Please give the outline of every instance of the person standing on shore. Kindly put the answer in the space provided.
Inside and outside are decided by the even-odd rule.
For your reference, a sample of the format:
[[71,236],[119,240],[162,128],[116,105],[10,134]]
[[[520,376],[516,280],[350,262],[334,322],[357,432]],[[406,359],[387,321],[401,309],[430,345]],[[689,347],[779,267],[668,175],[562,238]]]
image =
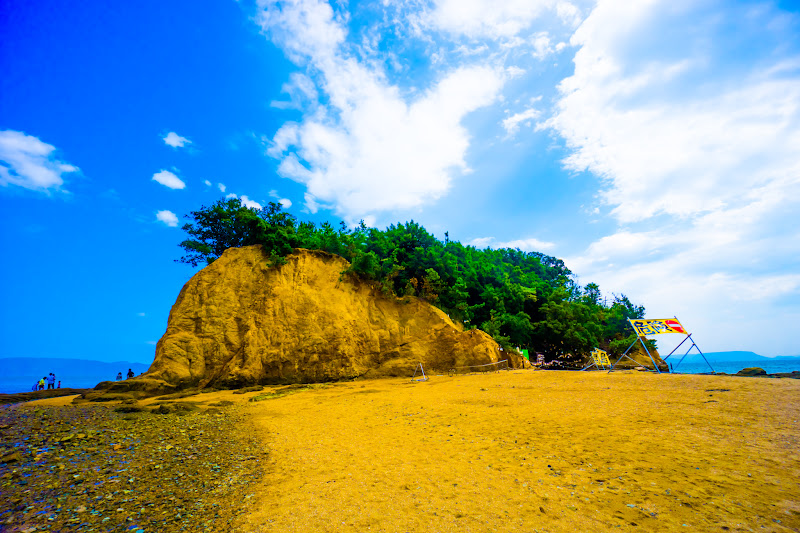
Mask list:
[[123,373],[119,372],[116,377],[116,380],[122,380],[122,374]]
[[40,379],[38,383],[38,390],[44,390],[45,382],[46,377],[44,377]]
[[48,377],[47,380],[47,389],[49,390],[51,389],[55,389],[55,383],[56,379],[55,375],[51,372]]
[[59,389],[61,388],[61,381],[59,380],[56,388]]
[[134,373],[130,367],[127,373],[127,378],[125,379],[130,379],[134,377]]

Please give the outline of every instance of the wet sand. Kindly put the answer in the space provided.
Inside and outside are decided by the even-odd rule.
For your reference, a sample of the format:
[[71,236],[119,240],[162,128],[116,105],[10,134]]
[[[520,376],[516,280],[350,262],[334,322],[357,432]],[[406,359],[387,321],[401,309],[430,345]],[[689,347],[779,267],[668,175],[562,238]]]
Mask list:
[[495,374],[453,377],[433,376],[428,382],[411,384],[408,380],[383,380],[340,384],[249,404],[249,412],[269,453],[265,475],[239,525],[242,531],[627,531],[798,531],[800,518],[800,381],[732,377],[638,373],[513,371]]

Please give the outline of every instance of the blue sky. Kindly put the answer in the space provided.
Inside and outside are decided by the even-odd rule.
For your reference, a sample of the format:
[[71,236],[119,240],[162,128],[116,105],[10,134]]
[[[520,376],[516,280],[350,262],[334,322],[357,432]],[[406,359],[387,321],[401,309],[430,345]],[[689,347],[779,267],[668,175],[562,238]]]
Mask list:
[[[0,16],[0,198],[3,290],[0,356],[65,357],[150,362],[178,292],[196,269],[177,263],[183,214],[231,194],[254,206],[280,200],[300,220],[359,222],[379,227],[413,218],[437,235],[481,247],[516,247],[562,257],[583,284],[596,281],[607,296],[623,293],[647,308],[649,318],[678,316],[704,351],[751,350],[766,355],[800,355],[800,234],[800,9],[792,2],[509,0],[402,0],[394,2],[299,1],[143,2],[131,4],[40,2],[10,4]],[[680,340],[661,336],[660,347],[668,349]]]

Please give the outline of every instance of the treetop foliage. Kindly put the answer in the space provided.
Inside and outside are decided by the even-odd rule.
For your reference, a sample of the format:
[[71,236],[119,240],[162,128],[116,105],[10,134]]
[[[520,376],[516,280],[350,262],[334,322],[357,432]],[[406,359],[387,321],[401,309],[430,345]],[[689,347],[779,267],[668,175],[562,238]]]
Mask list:
[[537,252],[523,252],[517,249],[479,249],[449,240],[447,233],[443,243],[414,221],[392,225],[382,231],[362,224],[352,229],[342,222],[337,228],[328,223],[299,222],[274,202],[259,210],[243,206],[238,199],[221,200],[184,217],[192,221],[181,228],[190,236],[179,245],[187,253],[177,261],[195,266],[211,263],[228,248],[260,244],[273,264],[282,264],[294,248],[321,250],[342,256],[350,262],[347,274],[379,285],[385,293],[400,297],[418,296],[437,306],[467,327],[478,327],[491,335],[503,346],[528,348],[531,353],[544,353],[547,360],[583,356],[597,347],[619,356],[635,338],[627,319],[644,317],[644,307],[635,305],[624,295],[614,295],[610,303],[602,298],[599,286],[593,283],[580,287],[562,260]]

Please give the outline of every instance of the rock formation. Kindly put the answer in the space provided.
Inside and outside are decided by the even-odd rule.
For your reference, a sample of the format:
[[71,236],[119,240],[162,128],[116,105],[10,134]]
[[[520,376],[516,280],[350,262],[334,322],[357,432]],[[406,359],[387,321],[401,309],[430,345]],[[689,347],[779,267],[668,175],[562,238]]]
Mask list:
[[157,344],[155,360],[141,381],[160,381],[170,385],[233,386],[257,383],[315,382],[361,377],[410,376],[419,362],[427,372],[444,372],[453,367],[490,363],[506,357],[490,336],[479,330],[464,330],[439,309],[415,297],[398,298],[385,295],[375,285],[341,274],[350,265],[341,257],[323,252],[298,249],[280,266],[270,266],[260,246],[230,249],[186,283],[172,308],[166,332]]
[[748,367],[738,371],[736,375],[747,376],[766,376],[767,372],[763,369],[759,367]]

